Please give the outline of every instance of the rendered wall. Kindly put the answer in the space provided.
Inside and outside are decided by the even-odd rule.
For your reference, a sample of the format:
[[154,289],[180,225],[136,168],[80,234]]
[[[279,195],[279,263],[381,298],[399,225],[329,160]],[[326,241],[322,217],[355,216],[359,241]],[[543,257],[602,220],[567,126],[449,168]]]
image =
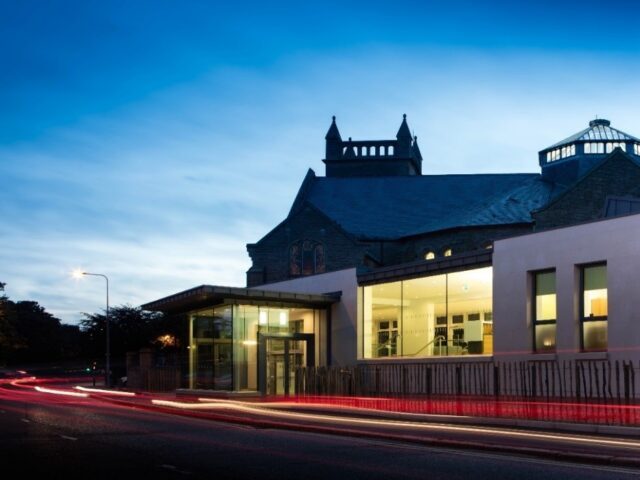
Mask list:
[[[640,360],[640,240],[640,215],[632,215],[575,226],[545,231],[495,242],[493,258],[494,278],[494,338],[495,360],[526,359],[586,359],[590,358]],[[580,353],[580,266],[594,262],[607,262],[608,314],[608,352]],[[533,354],[532,307],[532,281],[530,271],[556,268],[557,320],[556,354]]]
[[321,294],[342,291],[341,300],[333,305],[331,311],[331,353],[330,364],[341,366],[352,365],[356,363],[357,333],[357,287],[356,268],[343,270],[294,279],[260,286],[259,288],[264,290],[281,291],[296,293]]

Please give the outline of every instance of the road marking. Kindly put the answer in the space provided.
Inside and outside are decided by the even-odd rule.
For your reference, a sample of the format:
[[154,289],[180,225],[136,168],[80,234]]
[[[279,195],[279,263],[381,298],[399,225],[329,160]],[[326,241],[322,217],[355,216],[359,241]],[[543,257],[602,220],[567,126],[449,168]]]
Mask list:
[[30,423],[30,420],[26,419],[27,418],[22,418],[21,421],[26,423]]
[[63,439],[64,439],[72,441],[77,441],[78,439],[78,438],[70,436],[62,435],[59,436]]

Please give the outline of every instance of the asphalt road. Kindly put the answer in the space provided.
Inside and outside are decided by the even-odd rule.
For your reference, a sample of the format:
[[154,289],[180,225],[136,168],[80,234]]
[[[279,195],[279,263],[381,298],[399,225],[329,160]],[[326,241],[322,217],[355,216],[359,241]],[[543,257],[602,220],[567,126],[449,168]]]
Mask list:
[[138,478],[293,479],[466,479],[567,479],[640,479],[640,470],[570,464],[524,457],[426,447],[405,443],[242,426],[194,418],[189,418],[110,405],[93,399],[47,399],[39,403],[37,393],[29,393],[29,397],[0,398],[0,463],[5,471],[15,469],[22,475],[44,475],[48,478]]

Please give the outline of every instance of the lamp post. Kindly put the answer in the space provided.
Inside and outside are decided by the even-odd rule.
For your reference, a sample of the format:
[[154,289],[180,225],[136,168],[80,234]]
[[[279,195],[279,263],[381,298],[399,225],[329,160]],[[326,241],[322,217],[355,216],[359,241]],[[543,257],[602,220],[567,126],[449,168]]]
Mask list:
[[103,274],[86,272],[78,271],[74,272],[74,276],[78,277],[85,276],[98,276],[104,278],[106,282],[106,311],[105,320],[106,328],[105,326],[106,340],[106,354],[105,377],[105,384],[107,388],[111,388],[110,363],[110,334],[109,311],[109,280],[107,276]]

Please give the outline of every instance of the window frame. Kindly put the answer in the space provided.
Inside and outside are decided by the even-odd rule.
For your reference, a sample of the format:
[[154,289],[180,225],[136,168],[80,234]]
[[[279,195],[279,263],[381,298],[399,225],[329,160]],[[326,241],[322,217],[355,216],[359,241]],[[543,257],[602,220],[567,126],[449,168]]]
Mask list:
[[[579,303],[580,343],[580,352],[604,352],[608,351],[608,272],[608,267],[606,271],[607,275],[607,315],[603,316],[597,316],[585,317],[584,301],[585,289],[585,270],[588,268],[602,266],[607,267],[607,261],[598,261],[585,264],[580,264],[579,267],[580,280]],[[590,349],[586,350],[584,344],[584,324],[590,322],[596,322],[599,321],[607,321],[607,346],[603,349]]]
[[[532,300],[531,304],[532,320],[532,351],[537,354],[555,354],[557,350],[557,280],[557,272],[556,268],[547,268],[547,269],[531,271],[532,285],[531,283]],[[556,306],[555,319],[551,320],[537,320],[537,274],[554,273],[556,282],[555,294],[556,296]],[[536,339],[536,329],[538,325],[552,325],[556,325],[556,336],[553,350],[544,350],[542,351],[537,348]]]

